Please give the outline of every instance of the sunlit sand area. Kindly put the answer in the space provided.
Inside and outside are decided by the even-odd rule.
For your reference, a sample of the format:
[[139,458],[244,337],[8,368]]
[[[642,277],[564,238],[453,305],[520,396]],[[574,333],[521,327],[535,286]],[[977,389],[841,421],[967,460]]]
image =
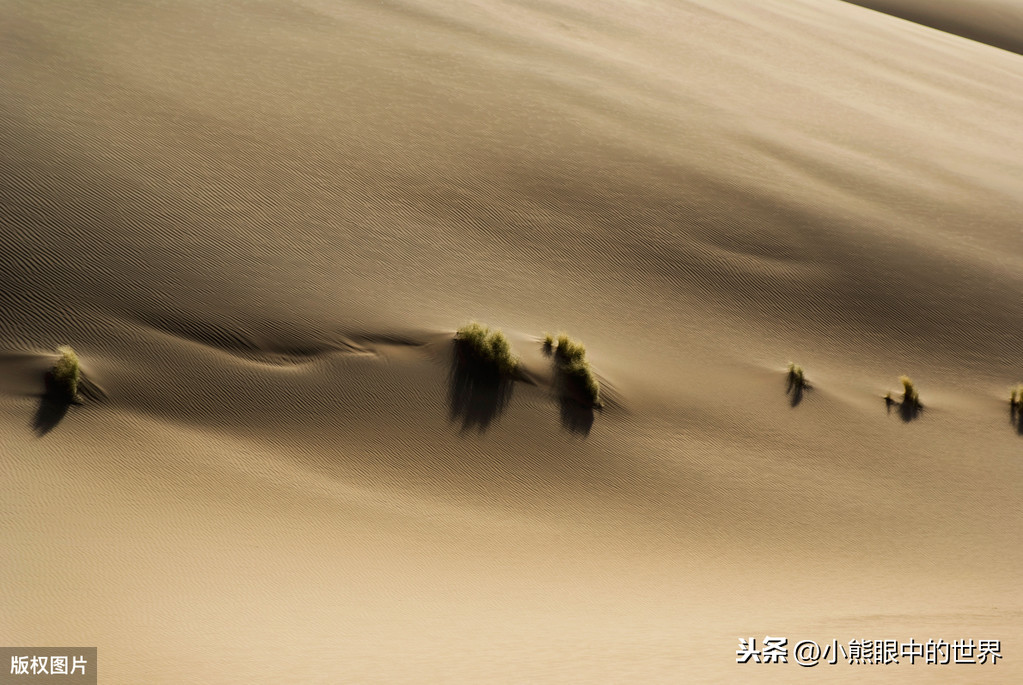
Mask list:
[[[838,0],[451,0],[34,1],[0,1],[0,647],[96,646],[99,683],[358,683],[1023,682],[1023,391],[1023,17],[1020,1],[844,3]],[[939,663],[910,655],[925,643]]]

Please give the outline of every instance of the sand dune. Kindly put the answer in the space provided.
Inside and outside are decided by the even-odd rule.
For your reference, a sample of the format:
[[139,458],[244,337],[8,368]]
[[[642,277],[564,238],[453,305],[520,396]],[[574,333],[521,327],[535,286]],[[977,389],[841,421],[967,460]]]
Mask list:
[[951,0],[929,0],[925,2],[918,0],[848,0],[854,4],[869,8],[920,24],[1023,55],[1023,5],[1016,0],[983,0],[979,2],[962,3]]
[[[1023,62],[1019,55],[842,2],[651,1],[621,5],[553,0],[172,3],[2,3],[0,13],[0,402],[4,543],[0,643],[98,645],[102,682],[546,683],[861,680],[865,666],[736,665],[737,638],[1002,640],[998,665],[888,666],[869,671],[878,680],[1018,682],[1021,616],[1021,432],[1008,407],[1009,386],[1022,381]],[[504,330],[523,373],[499,401],[461,378],[452,358],[454,330],[472,319]],[[583,340],[606,401],[600,412],[564,402],[539,342],[546,330]],[[60,344],[73,345],[95,393],[57,413],[44,413],[43,380]],[[925,410],[907,422],[881,400],[906,373],[918,384]],[[955,11],[959,27],[994,26],[1011,40],[1012,24],[973,4]],[[812,386],[795,406],[784,388],[787,362],[801,363]]]

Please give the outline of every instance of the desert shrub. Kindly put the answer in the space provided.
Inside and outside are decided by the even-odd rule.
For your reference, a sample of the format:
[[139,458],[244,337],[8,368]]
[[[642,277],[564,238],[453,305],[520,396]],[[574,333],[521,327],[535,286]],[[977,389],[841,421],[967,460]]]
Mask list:
[[586,404],[594,406],[601,406],[599,385],[588,364],[582,360],[576,360],[562,367],[562,371],[565,380],[575,391],[577,396]]
[[602,406],[598,382],[585,358],[585,346],[581,343],[570,339],[567,335],[562,334],[557,337],[557,345],[554,352],[558,373],[562,382],[570,392],[585,404],[598,407]]
[[457,330],[456,339],[462,350],[472,361],[502,374],[513,374],[518,366],[518,360],[512,356],[508,339],[498,330],[491,330],[486,326],[473,322]]
[[805,391],[811,387],[807,381],[802,367],[791,361],[788,366],[786,393],[790,395],[791,406],[796,407],[801,403]]
[[903,406],[913,409],[919,409],[923,407],[917,390],[912,380],[908,376],[902,375],[900,379],[904,389],[902,401]]
[[792,362],[790,362],[788,366],[788,383],[790,389],[801,389],[806,386],[805,375],[802,367]]
[[544,354],[550,356],[553,352],[555,340],[553,336],[549,333],[545,333],[542,342],[542,347]]
[[566,334],[560,334],[557,339],[557,346],[555,350],[556,357],[563,363],[572,363],[578,361],[583,361],[585,357],[585,347],[582,343],[571,340]]
[[49,379],[52,389],[72,400],[77,397],[79,384],[81,380],[81,369],[79,360],[73,349],[68,346],[62,346],[57,349],[61,355],[49,374]]
[[1017,385],[1011,389],[1010,396],[1010,408],[1017,409],[1023,407],[1023,384]]

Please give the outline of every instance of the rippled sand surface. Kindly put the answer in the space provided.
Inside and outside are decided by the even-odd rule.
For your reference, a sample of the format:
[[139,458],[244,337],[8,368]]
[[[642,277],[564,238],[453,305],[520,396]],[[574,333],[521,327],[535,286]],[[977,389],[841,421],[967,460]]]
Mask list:
[[[1007,400],[1023,369],[1023,57],[969,27],[1012,38],[1020,3],[873,3],[890,14],[834,0],[710,0],[595,3],[578,0],[169,1],[0,2],[0,645],[97,645],[101,683],[389,683],[1022,682],[1023,428]],[[740,637],[819,641],[1000,639],[998,665],[857,665],[735,664]],[[501,398],[466,379],[453,362],[454,330],[473,319],[505,331],[522,375]],[[540,338],[563,331],[584,342],[605,403],[597,412],[564,399]],[[81,404],[63,406],[44,393],[44,377],[61,344],[76,349],[88,382]],[[911,375],[925,408],[915,416],[881,399]],[[787,362],[801,364],[811,387],[797,397],[785,390]]]

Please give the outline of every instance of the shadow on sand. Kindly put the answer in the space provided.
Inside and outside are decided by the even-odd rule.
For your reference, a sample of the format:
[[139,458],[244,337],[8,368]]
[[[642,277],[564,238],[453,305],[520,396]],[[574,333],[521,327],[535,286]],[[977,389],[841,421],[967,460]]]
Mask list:
[[64,386],[54,381],[51,370],[44,376],[44,391],[40,397],[39,403],[32,420],[32,428],[38,437],[43,437],[52,431],[65,417],[71,406],[83,406],[83,400],[98,402],[105,400],[107,396],[105,392],[100,386],[83,376],[79,383],[77,396],[70,396]]
[[479,360],[467,352],[462,342],[456,339],[453,344],[451,371],[449,377],[449,398],[450,418],[451,422],[460,422],[462,432],[474,429],[482,433],[505,411],[512,394],[514,380],[503,374],[491,364]]
[[44,436],[54,429],[62,420],[72,404],[81,404],[76,397],[70,395],[66,389],[55,382],[51,372],[47,372],[44,380],[45,388],[32,421],[32,428],[39,437]]
[[798,406],[802,401],[806,392],[812,389],[812,386],[804,380],[799,380],[791,374],[787,377],[786,394],[790,399],[790,406],[794,408]]
[[583,437],[588,436],[594,422],[594,408],[584,406],[573,399],[562,395],[559,399],[560,409],[560,419],[562,428],[572,433]]
[[1018,435],[1023,435],[1023,409],[1017,403],[1010,403],[1010,423],[1016,431]]
[[893,399],[890,394],[884,397],[887,413],[891,414],[894,408],[897,412],[899,417],[903,422],[908,423],[918,418],[923,412],[924,408],[921,403],[904,400],[900,402]]
[[903,401],[899,405],[899,415],[902,421],[908,423],[918,418],[922,413],[924,408],[920,403]]

